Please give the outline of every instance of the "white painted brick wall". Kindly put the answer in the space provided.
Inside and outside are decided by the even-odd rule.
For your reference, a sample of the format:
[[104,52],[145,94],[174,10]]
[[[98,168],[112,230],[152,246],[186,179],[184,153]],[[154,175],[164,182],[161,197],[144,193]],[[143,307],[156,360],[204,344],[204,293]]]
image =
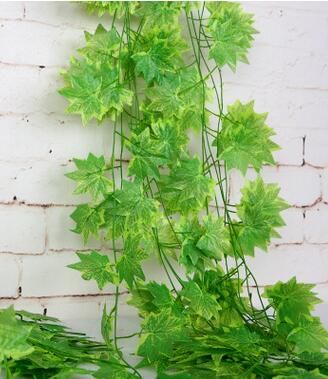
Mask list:
[[[72,195],[73,185],[63,174],[73,169],[72,157],[84,157],[91,151],[96,154],[107,154],[111,145],[111,134],[109,125],[82,127],[78,117],[65,115],[66,101],[56,93],[62,84],[59,69],[68,65],[69,58],[83,42],[83,29],[93,31],[98,23],[97,17],[86,15],[81,4],[70,2],[0,2],[0,307],[15,303],[17,307],[41,312],[47,309],[48,313],[60,317],[70,325],[89,331],[93,335],[99,335],[99,312],[104,301],[111,303],[114,298],[103,296],[114,290],[109,286],[100,294],[94,283],[81,281],[79,273],[65,267],[76,260],[73,250],[85,248],[78,236],[69,231],[73,224],[69,217],[74,205],[82,200]],[[282,239],[273,241],[268,253],[259,252],[255,259],[248,259],[261,285],[287,279],[296,274],[300,280],[317,283],[318,292],[325,302],[316,309],[328,324],[328,88],[328,3],[304,2],[246,2],[244,7],[255,14],[256,26],[260,32],[249,55],[250,65],[240,64],[235,75],[224,68],[225,104],[233,102],[238,98],[244,101],[254,99],[257,112],[269,112],[268,123],[277,132],[275,139],[283,149],[274,154],[280,167],[264,167],[264,179],[281,184],[281,194],[292,206],[283,213],[287,225],[280,230]],[[235,171],[232,175],[231,202],[237,202],[240,196],[239,190],[244,180]],[[148,263],[146,270],[151,277],[164,280],[162,271],[155,260]],[[126,297],[122,296],[121,302],[127,322],[119,327],[127,329],[134,315],[130,307],[123,305]],[[90,246],[104,248],[95,240]],[[247,177],[254,178],[255,174],[251,169]],[[110,19],[104,18],[100,21],[107,25]]]

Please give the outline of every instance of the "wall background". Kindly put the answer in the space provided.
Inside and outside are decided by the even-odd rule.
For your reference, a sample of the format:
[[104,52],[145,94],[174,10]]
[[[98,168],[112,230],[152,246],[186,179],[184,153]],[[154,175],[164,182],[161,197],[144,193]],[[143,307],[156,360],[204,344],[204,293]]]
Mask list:
[[[86,15],[81,5],[68,2],[0,2],[0,308],[14,303],[16,307],[41,312],[47,309],[48,314],[59,317],[67,323],[94,335],[98,334],[100,311],[103,301],[113,302],[112,289],[107,287],[101,294],[92,282],[83,281],[77,272],[64,267],[75,260],[74,251],[83,248],[79,237],[68,230],[74,226],[68,217],[79,198],[72,195],[73,185],[63,174],[72,170],[71,157],[86,157],[87,153],[106,154],[111,144],[111,128],[92,125],[82,129],[79,118],[65,115],[66,102],[56,92],[62,85],[59,72],[76,48],[83,45],[83,30],[94,31],[99,18]],[[304,2],[246,2],[244,7],[255,14],[256,26],[260,32],[249,55],[250,65],[239,64],[236,75],[224,70],[225,103],[229,104],[238,98],[242,101],[254,99],[257,112],[269,112],[268,123],[277,133],[276,140],[283,149],[276,154],[278,168],[265,167],[264,180],[280,183],[282,196],[293,206],[284,213],[287,226],[281,229],[282,239],[274,241],[270,249],[271,254],[260,253],[250,262],[261,285],[288,279],[295,274],[300,281],[316,283],[318,292],[325,303],[319,305],[317,311],[328,325],[328,31],[328,3]],[[237,199],[242,178],[233,173],[231,198]],[[132,327],[133,314],[131,308],[123,305],[123,313],[130,320],[120,327],[126,329]],[[96,241],[91,246],[102,248]],[[102,18],[105,26],[108,19]],[[161,275],[159,270],[152,275]]]

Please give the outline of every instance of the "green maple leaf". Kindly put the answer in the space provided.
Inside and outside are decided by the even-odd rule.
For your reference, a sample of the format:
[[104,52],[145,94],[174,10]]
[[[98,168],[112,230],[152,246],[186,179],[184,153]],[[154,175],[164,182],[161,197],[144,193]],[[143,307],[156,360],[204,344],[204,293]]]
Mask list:
[[82,235],[85,244],[88,240],[89,236],[92,235],[98,238],[98,233],[100,228],[104,222],[104,211],[101,209],[91,207],[87,204],[80,204],[74,211],[71,215],[71,218],[76,222],[76,226],[73,231]]
[[163,308],[168,308],[172,309],[172,308],[174,304],[174,299],[171,293],[165,284],[160,284],[156,282],[152,281],[148,283],[147,283],[146,287],[149,291],[153,297],[152,303],[160,310],[165,309]]
[[73,58],[72,57],[70,70],[63,73],[66,84],[66,87],[62,88],[59,93],[69,100],[70,103],[67,109],[67,113],[81,114],[83,124],[88,123],[93,118],[101,121],[107,111],[106,109],[100,100],[100,96],[102,85],[101,77],[93,65],[88,64],[84,61],[79,61]]
[[203,175],[201,163],[197,157],[190,159],[184,159],[173,169],[171,171],[169,175],[162,175],[158,184],[159,186],[159,192],[157,196],[164,205],[168,213],[181,213],[182,215],[186,215],[190,213],[194,213],[202,209],[206,202],[211,198],[215,184],[213,180]]
[[83,56],[90,62],[106,63],[111,62],[113,57],[117,58],[120,52],[121,40],[117,31],[115,27],[107,31],[100,23],[93,35],[85,31],[86,46],[77,50]]
[[159,84],[168,72],[174,72],[180,66],[182,62],[181,56],[186,47],[185,43],[181,38],[179,29],[173,29],[166,30],[156,28],[149,31],[139,39],[136,48],[136,53],[132,57],[136,64],[135,68],[138,75],[142,75],[147,83],[149,84],[155,81]]
[[234,104],[228,107],[228,114],[223,120],[222,127],[218,136],[213,145],[217,147],[218,158],[222,159],[226,162],[228,169],[235,168],[239,170],[245,175],[248,166],[253,166],[258,173],[264,163],[274,164],[272,153],[280,147],[269,139],[275,134],[272,129],[265,124],[267,114],[259,114],[254,111],[254,102],[252,101],[246,104],[241,103],[237,100]]
[[321,301],[312,290],[315,286],[311,284],[297,283],[296,278],[294,277],[285,283],[278,281],[275,285],[266,287],[265,291],[263,296],[269,299],[270,302],[276,311],[278,323],[283,322],[297,324],[299,319],[303,315],[310,315],[312,310],[314,309],[314,305],[321,302]]
[[174,343],[184,338],[184,334],[182,320],[172,314],[170,309],[165,309],[158,313],[152,313],[142,322],[142,334],[137,351],[137,354],[143,356],[149,364],[157,362],[166,357],[172,356]]
[[135,379],[139,378],[137,375],[130,373],[127,369],[125,364],[115,357],[111,356],[110,358],[107,358],[98,364],[99,369],[92,374],[93,377],[101,379]]
[[224,255],[230,250],[230,237],[228,229],[225,227],[223,218],[218,218],[214,220],[211,216],[204,217],[204,232],[198,241],[196,246],[211,258],[222,259]]
[[148,101],[145,110],[159,116],[157,117],[168,119],[173,118],[182,130],[193,128],[200,131],[201,126],[208,121],[208,114],[205,110],[204,119],[203,118],[203,101],[209,100],[209,92],[208,88],[200,79],[199,74],[194,67],[180,69],[177,73],[168,73],[159,85],[156,85],[147,89],[146,94]]
[[160,174],[158,166],[166,162],[165,158],[159,156],[156,146],[150,136],[150,130],[151,129],[147,128],[138,135],[134,133],[131,137],[130,141],[126,142],[127,148],[133,153],[133,157],[129,164],[129,175],[137,175],[135,176],[142,179],[147,176],[152,177],[159,178]]
[[116,17],[121,18],[127,13],[134,14],[139,5],[139,1],[131,1],[127,2],[117,1],[87,1],[83,3],[86,5],[87,12],[91,14],[95,13],[100,17],[106,14],[112,15],[112,16],[116,15]]
[[76,194],[80,194],[89,192],[96,201],[100,197],[98,196],[104,195],[110,191],[112,187],[112,181],[107,178],[104,174],[107,169],[107,165],[103,156],[97,157],[90,152],[86,160],[74,159],[74,162],[78,170],[66,174],[66,176],[75,181],[77,186],[74,192]]
[[166,164],[175,164],[178,159],[184,152],[184,148],[187,142],[186,136],[180,131],[178,127],[169,122],[166,122],[159,120],[148,128],[144,129],[141,133],[132,135],[130,140],[126,144],[128,149],[133,153],[133,157],[129,165],[129,175],[135,175],[139,178],[145,178],[146,176],[158,178],[160,177],[159,166]]
[[229,2],[214,2],[206,4],[210,12],[210,16],[207,29],[213,40],[211,48],[210,47],[209,57],[214,59],[217,64],[220,68],[227,65],[234,71],[236,67],[237,61],[248,63],[247,56],[248,49],[251,47],[251,44],[254,39],[253,35],[258,32],[253,27],[254,20],[252,14],[245,13],[241,8],[240,4]]
[[107,117],[115,118],[117,113],[122,112],[124,105],[131,105],[132,99],[132,92],[124,87],[120,82],[118,69],[108,64],[100,64],[97,62],[88,62],[85,60],[79,60],[72,58],[70,68],[62,73],[66,84],[67,85],[58,92],[68,99],[70,103],[67,109],[68,113],[81,114],[83,124],[87,123],[93,118],[100,121]]
[[107,283],[117,283],[117,278],[112,266],[110,263],[108,256],[101,254],[96,251],[92,251],[89,253],[77,253],[78,257],[80,258],[80,262],[68,265],[68,267],[79,271],[82,273],[81,277],[85,280],[96,280],[98,287],[102,290]]
[[0,310],[0,364],[8,359],[12,359],[17,360],[22,358],[31,354],[34,350],[33,346],[28,343],[28,338],[32,330],[32,326],[22,324],[17,321],[15,312],[12,306],[6,309]]
[[290,332],[287,338],[288,341],[295,343],[296,348],[299,353],[306,352],[319,352],[323,349],[328,349],[328,332],[321,323],[319,318],[312,318],[308,316],[302,316],[299,321],[299,325]]
[[155,226],[158,219],[158,202],[145,196],[144,190],[141,182],[136,180],[132,182],[123,180],[123,190],[116,190],[107,200],[103,205],[105,222],[105,226],[108,230],[108,237],[114,236],[116,237],[123,234],[126,236],[138,236],[140,240],[144,240],[147,241],[152,235],[152,227]]
[[202,290],[194,281],[189,281],[184,284],[183,288],[180,293],[184,298],[188,300],[190,309],[198,315],[208,320],[215,316],[216,319],[219,309],[220,311],[221,307],[217,301],[215,296],[204,292]]
[[275,228],[286,225],[279,213],[288,208],[286,202],[279,197],[279,187],[275,184],[265,184],[260,176],[254,181],[249,181],[241,191],[243,195],[241,199],[240,203],[237,207],[237,213],[240,218],[242,223],[240,228],[238,238],[245,254],[254,255],[254,249],[257,247],[266,250],[272,236],[273,237],[280,237]]
[[274,379],[326,379],[328,375],[321,374],[319,370],[320,369],[316,369],[309,371],[305,369],[296,367],[285,367],[287,368],[283,368],[275,370],[275,373],[279,373],[279,375],[275,376],[274,375]]
[[125,280],[130,289],[132,288],[136,279],[137,278],[145,280],[145,276],[140,264],[142,260],[144,260],[146,256],[144,252],[138,248],[138,242],[134,242],[131,247],[129,243],[125,242],[124,252],[117,262],[116,267],[120,277],[120,280]]
[[145,18],[145,27],[148,29],[152,29],[158,27],[162,29],[175,27],[178,22],[178,18],[180,14],[183,4],[182,2],[172,1],[149,1],[145,2],[141,2],[141,6],[136,13],[141,16]]

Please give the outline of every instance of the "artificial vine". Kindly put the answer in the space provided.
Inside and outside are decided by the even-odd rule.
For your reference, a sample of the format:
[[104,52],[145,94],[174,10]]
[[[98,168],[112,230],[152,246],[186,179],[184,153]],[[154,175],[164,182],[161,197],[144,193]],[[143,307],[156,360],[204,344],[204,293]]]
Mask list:
[[[86,43],[63,73],[65,85],[59,92],[69,101],[68,112],[81,115],[83,125],[94,119],[112,131],[112,150],[105,156],[97,157],[91,153],[84,159],[74,159],[76,170],[66,175],[76,182],[75,194],[90,194],[90,202],[78,206],[71,216],[76,224],[75,230],[86,244],[91,236],[108,240],[108,251],[77,252],[78,260],[69,267],[80,271],[84,280],[95,280],[101,290],[110,282],[116,289],[115,299],[110,310],[104,309],[101,328],[105,344],[98,344],[63,329],[51,320],[8,310],[0,312],[0,326],[9,318],[13,324],[11,337],[21,328],[20,342],[24,348],[15,353],[13,345],[0,352],[0,360],[8,373],[40,378],[68,378],[77,373],[90,374],[97,378],[142,378],[141,368],[151,366],[156,369],[158,378],[328,378],[328,334],[318,319],[310,313],[319,301],[309,284],[297,283],[296,278],[267,287],[262,295],[254,276],[248,266],[246,256],[254,256],[256,247],[266,251],[272,237],[279,236],[277,229],[285,224],[280,214],[288,206],[279,196],[279,186],[265,183],[260,175],[263,164],[275,164],[271,153],[279,147],[270,139],[275,133],[266,123],[266,114],[257,114],[254,102],[225,105],[221,69],[226,66],[235,71],[238,62],[247,62],[247,53],[254,37],[253,16],[244,12],[239,4],[224,2],[86,2],[88,11],[112,16],[111,24],[98,26],[94,34],[85,32]],[[133,334],[140,338],[135,353],[142,358],[137,366],[132,366],[122,352],[118,327],[120,321],[119,294],[126,287],[130,292],[129,304],[138,308],[142,326]],[[260,173],[255,181],[246,181],[239,204],[231,204],[229,197],[229,171],[238,169],[244,176],[250,166]],[[148,281],[143,270],[143,262],[156,255],[167,281]],[[68,349],[64,355],[37,344],[33,334],[37,332],[41,340],[48,333]],[[199,141],[199,154],[191,153],[190,141],[191,135]],[[7,335],[0,328],[0,348]],[[92,363],[92,368],[81,368],[82,363]]]

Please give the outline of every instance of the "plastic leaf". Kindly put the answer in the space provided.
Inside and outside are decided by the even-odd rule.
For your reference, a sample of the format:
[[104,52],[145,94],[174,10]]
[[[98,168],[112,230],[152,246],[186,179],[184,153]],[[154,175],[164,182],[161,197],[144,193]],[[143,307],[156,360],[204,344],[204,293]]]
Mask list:
[[108,31],[100,24],[99,24],[94,34],[93,35],[85,31],[86,46],[78,50],[80,54],[86,58],[89,62],[107,63],[111,62],[113,57],[117,58],[119,54],[121,47],[121,40],[117,31],[114,27]]
[[181,319],[172,315],[170,309],[163,309],[160,313],[154,314],[152,313],[143,321],[142,326],[143,333],[138,346],[137,354],[143,356],[150,363],[158,362],[163,356],[167,357],[172,355],[174,343],[183,337],[183,327]]
[[222,259],[224,254],[228,252],[230,248],[230,237],[228,229],[225,227],[223,218],[216,218],[215,220],[210,216],[204,217],[204,232],[198,241],[196,246],[204,252],[208,256],[211,258]]
[[117,283],[117,278],[115,273],[113,269],[113,265],[111,265],[108,257],[95,251],[91,251],[90,253],[77,253],[78,257],[80,258],[80,262],[75,263],[68,266],[70,268],[80,271],[84,280],[96,280],[98,287],[102,290],[107,283]]
[[114,119],[118,113],[122,112],[124,105],[130,105],[132,101],[132,92],[124,87],[120,82],[118,69],[108,64],[98,64],[98,62],[93,62],[87,63],[85,60],[79,61],[73,58],[69,70],[62,74],[67,85],[58,92],[68,99],[70,103],[67,109],[68,113],[81,114],[83,124],[87,123],[93,118],[101,122],[106,117],[110,117]]
[[159,200],[162,201],[166,209],[170,213],[175,213],[179,212],[183,215],[199,211],[212,196],[214,187],[214,181],[203,175],[201,163],[198,158],[182,160],[176,168],[172,169],[170,175],[162,175],[158,185],[160,190],[158,196]]
[[257,32],[253,27],[253,15],[243,12],[240,4],[231,2],[211,2],[206,5],[211,14],[207,28],[209,33],[213,37],[213,42],[209,53],[209,57],[214,59],[217,64],[220,68],[227,65],[234,71],[236,67],[237,61],[248,63],[247,58],[247,53],[254,38],[253,35]]
[[259,171],[264,163],[274,164],[272,153],[280,147],[269,139],[276,133],[264,123],[268,114],[259,114],[254,111],[254,101],[244,104],[241,103],[237,100],[234,104],[228,107],[228,114],[223,119],[222,127],[217,138],[213,143],[217,148],[218,158],[225,161],[228,169],[235,168],[239,170],[245,175],[248,166],[253,166],[256,171]]
[[323,326],[318,318],[314,318],[302,316],[298,326],[290,332],[287,338],[288,341],[295,343],[296,348],[299,353],[306,352],[319,352],[323,349],[328,349],[328,332]]
[[125,249],[122,255],[117,262],[116,267],[120,277],[120,280],[125,280],[129,288],[132,288],[136,278],[140,279],[145,280],[145,276],[141,267],[141,262],[145,257],[144,253],[140,250],[132,251]]
[[280,235],[276,232],[276,228],[286,225],[279,213],[288,208],[286,202],[279,197],[279,187],[275,184],[265,184],[260,176],[254,181],[249,181],[241,191],[243,194],[239,205],[237,205],[237,213],[241,220],[241,225],[238,237],[240,243],[245,254],[254,255],[254,249],[257,247],[266,250],[272,236],[277,237]]
[[265,291],[263,296],[269,299],[270,302],[276,311],[277,317],[277,322],[287,322],[297,324],[299,319],[303,315],[309,315],[314,308],[315,305],[321,302],[320,300],[312,290],[315,286],[311,284],[297,283],[295,276],[288,281],[289,282],[284,283],[280,281],[275,284],[276,285],[266,287]]
[[89,192],[92,196],[96,200],[100,197],[98,196],[104,195],[110,191],[112,187],[112,181],[108,179],[105,175],[105,171],[107,170],[107,166],[105,160],[103,156],[97,157],[90,152],[86,160],[74,159],[74,162],[78,170],[72,172],[65,175],[76,182],[76,188],[74,192],[76,194],[80,194]]
[[123,180],[123,190],[116,190],[106,201],[103,206],[105,222],[105,226],[108,230],[108,237],[114,236],[116,237],[123,234],[126,236],[138,236],[140,240],[148,240],[152,234],[152,227],[155,226],[158,218],[158,203],[154,200],[145,196],[142,183],[138,181],[131,182]]
[[87,12],[91,14],[96,13],[100,17],[106,14],[115,15],[119,18],[121,18],[127,13],[134,14],[136,10],[139,5],[139,2],[135,1],[124,2],[122,1],[85,1]]
[[101,209],[91,207],[87,204],[80,204],[71,215],[71,218],[76,222],[76,226],[73,231],[82,235],[84,243],[86,243],[91,235],[97,237],[100,228],[104,222],[104,211]]
[[217,316],[218,312],[221,308],[214,295],[203,292],[201,288],[193,281],[189,281],[185,283],[181,292],[180,291],[181,295],[189,301],[189,307],[198,315],[208,320],[212,318]]
[[10,307],[4,310],[0,310],[0,364],[5,360],[10,358],[15,359],[19,359],[28,355],[32,353],[34,350],[33,346],[30,345],[27,340],[32,330],[32,326],[24,325],[20,323],[16,320],[16,316],[13,307]]

